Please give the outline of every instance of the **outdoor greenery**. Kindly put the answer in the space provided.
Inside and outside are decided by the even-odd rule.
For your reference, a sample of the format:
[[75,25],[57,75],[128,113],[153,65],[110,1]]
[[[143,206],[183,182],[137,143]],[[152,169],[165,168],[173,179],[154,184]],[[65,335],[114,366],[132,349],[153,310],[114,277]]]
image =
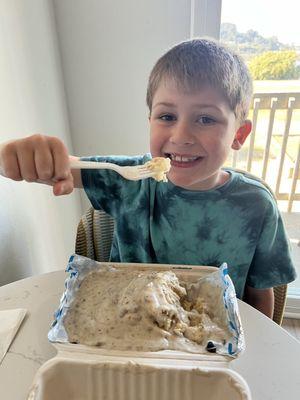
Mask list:
[[239,53],[245,60],[249,67],[254,80],[279,80],[300,79],[300,50],[292,46],[281,43],[275,36],[269,38],[265,38],[256,31],[250,30],[244,33],[238,32],[235,24],[229,23],[222,23],[221,28],[220,37],[221,41]]
[[296,65],[297,56],[296,51],[292,50],[292,51],[287,50],[285,51],[271,51],[265,52],[253,58],[249,63],[249,67],[253,80],[279,80],[298,79],[300,76],[300,66]]
[[248,60],[255,55],[268,51],[272,51],[287,50],[292,49],[291,46],[281,43],[278,40],[275,36],[269,38],[265,38],[258,33],[257,31],[253,30],[249,30],[244,33],[238,32],[235,24],[229,23],[221,23],[220,37],[221,41],[234,48],[238,53],[243,55],[247,61]]

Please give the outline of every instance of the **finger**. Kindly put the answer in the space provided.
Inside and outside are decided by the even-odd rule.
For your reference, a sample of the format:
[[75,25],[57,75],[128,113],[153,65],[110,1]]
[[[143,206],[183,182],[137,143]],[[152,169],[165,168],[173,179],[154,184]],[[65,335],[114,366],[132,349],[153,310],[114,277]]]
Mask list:
[[53,179],[54,175],[54,164],[51,150],[49,144],[45,141],[46,142],[41,142],[37,143],[34,152],[34,160],[37,173],[39,181],[40,180],[45,181],[49,181]]
[[20,181],[23,180],[20,170],[17,155],[12,145],[6,145],[6,149],[1,152],[1,158],[0,162],[2,171],[0,172],[6,177],[16,181]]
[[53,177],[59,181],[62,180],[68,179],[70,172],[69,157],[67,149],[63,143],[55,138],[52,139],[55,139],[50,142],[50,144],[53,161],[54,168]]
[[54,195],[58,196],[63,195],[69,194],[73,192],[74,186],[73,177],[71,173],[70,173],[67,179],[61,180],[53,184],[53,191]]
[[38,176],[35,165],[34,156],[33,146],[29,143],[27,141],[23,141],[18,145],[17,152],[17,156],[19,167],[21,177],[28,182],[35,182],[38,178]]

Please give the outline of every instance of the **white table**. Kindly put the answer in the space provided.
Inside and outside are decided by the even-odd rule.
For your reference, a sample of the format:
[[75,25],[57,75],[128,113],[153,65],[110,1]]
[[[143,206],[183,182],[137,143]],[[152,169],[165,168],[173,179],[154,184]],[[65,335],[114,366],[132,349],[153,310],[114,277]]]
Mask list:
[[[37,370],[44,362],[55,355],[54,347],[47,341],[47,334],[62,293],[64,289],[64,281],[67,275],[64,271],[58,271],[25,279],[0,287],[0,309],[18,308],[22,307],[28,309],[28,314],[0,367],[0,398],[4,400],[22,400],[26,399],[30,385]],[[246,350],[240,358],[231,362],[231,367],[246,379],[252,392],[253,400],[293,400],[300,399],[300,343],[279,326],[265,316],[243,302],[239,301],[240,312],[245,333]]]

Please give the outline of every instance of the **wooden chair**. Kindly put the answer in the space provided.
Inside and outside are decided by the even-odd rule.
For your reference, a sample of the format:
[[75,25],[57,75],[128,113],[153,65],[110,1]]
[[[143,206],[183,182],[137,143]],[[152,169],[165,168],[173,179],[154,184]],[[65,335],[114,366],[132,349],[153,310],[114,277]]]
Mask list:
[[[78,225],[75,248],[75,253],[92,259],[98,261],[105,262],[109,261],[111,247],[114,228],[114,221],[112,217],[100,210],[96,210],[91,207],[82,217]],[[274,295],[275,299],[273,320],[278,324],[281,325],[286,301],[287,285],[282,285],[280,286],[274,287]]]
[[273,321],[277,323],[279,325],[281,325],[283,320],[285,307],[286,306],[287,292],[287,284],[283,285],[277,286],[273,288],[274,294],[274,308]]
[[106,262],[109,260],[114,228],[114,221],[112,217],[100,210],[95,210],[92,206],[82,217],[78,225],[75,248],[75,253],[97,261]]

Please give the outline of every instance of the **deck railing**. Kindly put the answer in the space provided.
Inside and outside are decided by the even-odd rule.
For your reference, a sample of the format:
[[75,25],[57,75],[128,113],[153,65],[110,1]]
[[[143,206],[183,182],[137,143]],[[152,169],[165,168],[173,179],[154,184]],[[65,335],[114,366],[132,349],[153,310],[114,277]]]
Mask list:
[[230,162],[233,167],[241,168],[253,173],[266,181],[274,191],[278,200],[287,200],[287,211],[291,212],[294,200],[300,200],[300,92],[295,93],[257,93],[253,95],[251,107],[251,116],[253,127],[250,137],[247,140],[244,152],[240,156],[239,152],[233,152]]

